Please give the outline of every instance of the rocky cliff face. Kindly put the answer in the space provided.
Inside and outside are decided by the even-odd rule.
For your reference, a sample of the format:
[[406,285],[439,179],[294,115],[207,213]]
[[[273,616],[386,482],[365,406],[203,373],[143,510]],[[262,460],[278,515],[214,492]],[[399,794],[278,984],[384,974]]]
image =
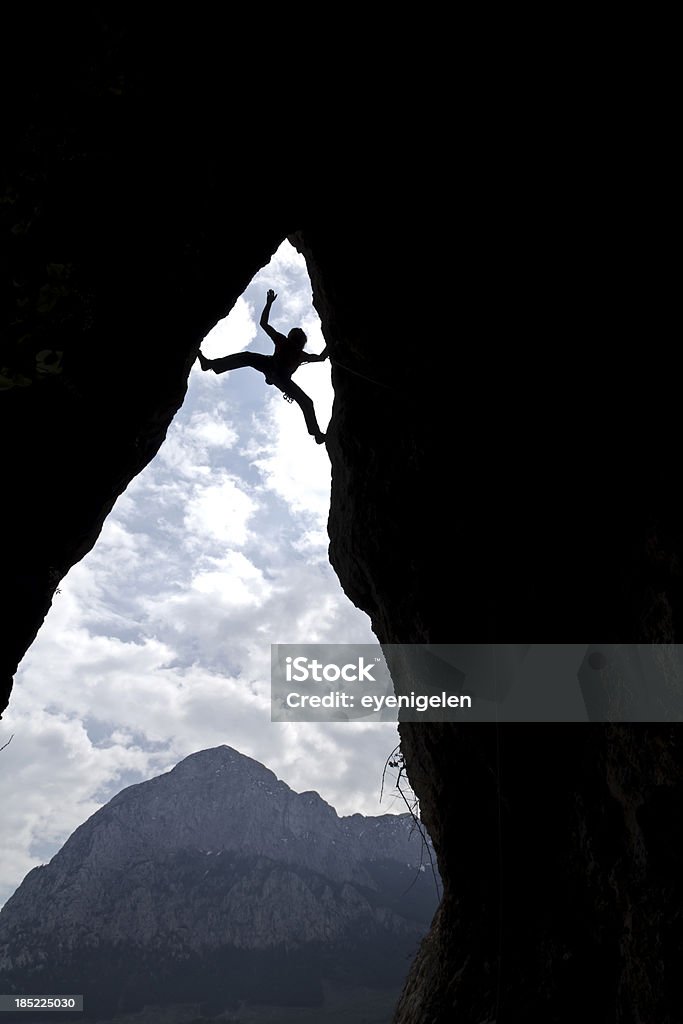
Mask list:
[[[672,275],[648,235],[647,223],[669,223],[655,188],[640,219],[620,166],[613,166],[603,131],[568,148],[548,135],[555,110],[525,125],[516,105],[501,122],[502,96],[464,133],[457,188],[438,135],[407,126],[404,104],[392,132],[391,112],[369,103],[365,77],[337,67],[345,92],[341,103],[330,100],[312,168],[284,132],[268,140],[268,159],[255,166],[243,154],[264,149],[263,128],[247,102],[244,81],[191,18],[177,32],[91,17],[85,48],[53,16],[36,60],[36,29],[16,35],[17,66],[5,65],[16,102],[6,110],[7,175],[2,212],[10,241],[2,306],[9,332],[0,367],[10,386],[3,394],[4,478],[10,491],[1,511],[9,610],[1,652],[5,700],[17,661],[36,633],[61,574],[92,545],[116,496],[156,451],[183,396],[188,367],[204,331],[223,313],[287,232],[305,252],[334,366],[335,403],[328,447],[333,465],[330,556],[349,597],[369,613],[382,642],[446,642],[563,637],[630,642],[681,640],[682,550],[677,377],[669,372],[668,325],[660,321],[661,291]],[[591,987],[597,1020],[668,1022],[683,1019],[678,980],[683,754],[678,726],[468,728],[406,725],[400,727],[408,771],[438,852],[446,892],[437,925],[419,957],[398,1016],[402,1024],[433,1024],[444,1019],[567,1022],[587,1013],[584,993]],[[381,77],[382,97],[398,76]]]
[[[93,1016],[157,1002],[172,1003],[183,989],[187,1003],[212,1001],[228,1006],[257,995],[265,1003],[323,1003],[322,985],[345,979],[350,989],[364,984],[398,994],[407,952],[414,952],[438,902],[426,852],[409,815],[342,818],[314,792],[297,794],[262,765],[224,745],[189,756],[167,774],[122,791],[78,829],[48,865],[33,869],[0,913],[0,981],[3,992],[29,992],[54,980],[62,990],[88,991],[87,1008]],[[236,976],[261,973],[260,992]],[[163,1000],[158,994],[173,974],[172,992]],[[218,964],[221,972],[217,981],[209,977]]]
[[[676,396],[651,361],[618,360],[591,328],[586,275],[600,275],[589,254],[574,262],[582,232],[589,233],[590,194],[555,214],[556,243],[548,240],[541,214],[520,213],[488,192],[487,232],[462,223],[469,260],[458,271],[454,317],[436,323],[428,314],[387,324],[385,304],[368,305],[367,294],[393,295],[403,279],[399,238],[384,221],[380,230],[391,251],[378,289],[371,256],[353,260],[343,226],[331,219],[298,234],[316,285],[316,301],[339,362],[333,370],[336,404],[329,444],[333,467],[330,557],[350,597],[370,614],[378,637],[388,643],[464,641],[466,636],[497,642],[531,628],[538,636],[607,634],[624,642],[678,642],[681,634],[681,499],[666,463],[677,459]],[[568,1024],[580,1017],[609,1022],[675,1021],[683,1017],[683,1000],[676,980],[683,939],[677,919],[683,891],[673,864],[682,851],[683,749],[679,725],[519,725],[503,727],[402,723],[399,730],[408,773],[437,851],[445,889],[440,913],[413,969],[397,1014],[397,1024],[436,1024],[450,1020]],[[618,307],[634,239],[623,239],[624,250],[601,280],[612,310]],[[424,295],[425,263],[410,267],[409,287]],[[523,323],[526,331],[523,351],[509,333]],[[607,383],[587,401],[588,380]],[[615,217],[608,231],[618,240],[623,232]],[[548,365],[548,332],[558,358]],[[437,211],[425,200],[426,224]],[[643,311],[631,304],[635,325]],[[632,475],[647,465],[647,479]]]

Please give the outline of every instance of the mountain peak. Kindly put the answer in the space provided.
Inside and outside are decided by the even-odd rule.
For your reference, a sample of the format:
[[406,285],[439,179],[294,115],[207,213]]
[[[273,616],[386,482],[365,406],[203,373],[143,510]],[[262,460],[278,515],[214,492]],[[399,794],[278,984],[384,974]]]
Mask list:
[[221,745],[194,752],[179,761],[173,771],[189,763],[196,764],[212,763],[231,764],[237,764],[249,762],[263,769],[264,767],[261,763],[226,744]]
[[245,779],[267,781],[274,786],[288,787],[276,777],[274,773],[260,762],[225,744],[219,746],[202,750],[191,754],[179,761],[168,775],[189,779],[208,778],[222,775],[228,777],[236,776]]

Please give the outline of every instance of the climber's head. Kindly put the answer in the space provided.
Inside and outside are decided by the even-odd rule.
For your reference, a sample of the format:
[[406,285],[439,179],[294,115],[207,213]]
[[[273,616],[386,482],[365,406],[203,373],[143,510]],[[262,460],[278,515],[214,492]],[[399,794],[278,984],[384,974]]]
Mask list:
[[305,333],[302,329],[297,327],[290,330],[288,334],[288,339],[294,348],[298,349],[299,351],[303,351],[305,345],[307,340],[307,337]]

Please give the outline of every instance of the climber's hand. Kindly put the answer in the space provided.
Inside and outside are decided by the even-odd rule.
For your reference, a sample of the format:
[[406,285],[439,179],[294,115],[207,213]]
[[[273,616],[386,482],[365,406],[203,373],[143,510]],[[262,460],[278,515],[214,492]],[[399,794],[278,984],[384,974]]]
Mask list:
[[274,291],[273,289],[268,289],[267,294],[267,302],[271,303],[274,302],[277,297],[277,295]]

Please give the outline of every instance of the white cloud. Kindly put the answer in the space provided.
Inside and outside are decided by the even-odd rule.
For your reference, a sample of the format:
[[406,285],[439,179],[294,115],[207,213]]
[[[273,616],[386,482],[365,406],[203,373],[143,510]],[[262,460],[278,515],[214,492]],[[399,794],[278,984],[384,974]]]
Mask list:
[[228,543],[237,546],[243,545],[248,537],[248,525],[258,505],[247,494],[236,478],[224,473],[220,482],[194,488],[193,492],[187,503],[184,522],[188,532],[196,536],[206,536],[211,539]]
[[200,464],[200,460],[205,454],[200,447],[192,444],[189,439],[179,432],[168,436],[159,453],[159,458],[170,471],[191,480],[210,477],[210,467],[205,464]]
[[189,437],[206,447],[214,447],[225,449],[234,446],[238,439],[238,433],[234,428],[223,420],[217,420],[215,416],[223,414],[227,411],[225,403],[218,403],[215,413],[203,412],[195,413],[191,418],[186,432]]
[[[201,347],[203,353],[209,358],[215,358],[230,352],[240,351],[248,346],[256,335],[257,331],[253,307],[244,297],[239,297],[227,317],[219,321],[209,333],[204,340]],[[199,376],[210,380],[212,375],[204,374]]]

